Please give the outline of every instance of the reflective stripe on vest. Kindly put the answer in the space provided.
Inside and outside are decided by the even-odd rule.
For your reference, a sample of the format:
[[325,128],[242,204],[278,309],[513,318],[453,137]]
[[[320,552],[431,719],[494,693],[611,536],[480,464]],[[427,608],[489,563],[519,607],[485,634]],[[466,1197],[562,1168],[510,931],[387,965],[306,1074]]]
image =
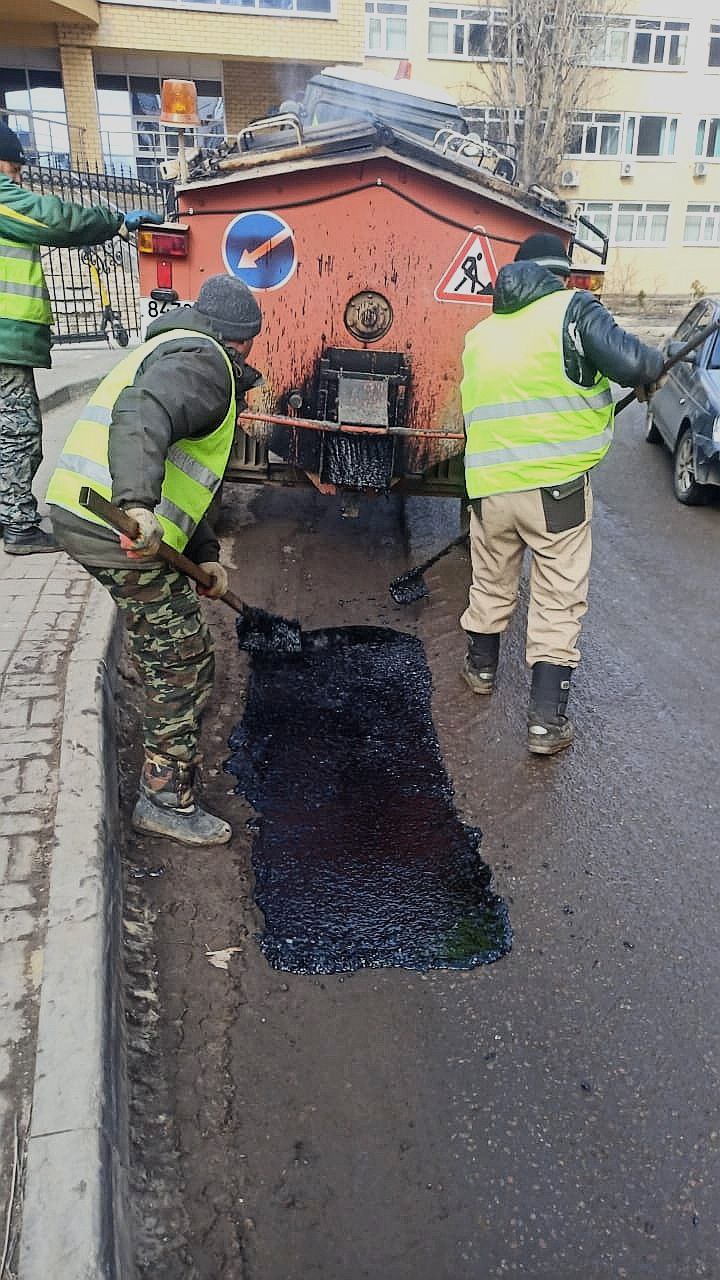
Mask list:
[[[112,484],[108,461],[109,432],[114,404],[124,389],[132,384],[140,366],[150,353],[162,345],[184,337],[206,338],[195,331],[176,329],[145,342],[122,360],[100,384],[67,438],[49,485],[46,500],[92,523],[106,524],[79,504],[81,486],[88,483],[106,498],[111,498]],[[229,407],[221,423],[207,436],[176,442],[168,452],[160,502],[154,511],[163,527],[165,542],[182,551],[208,507],[224,475],[234,436],[236,417],[235,382],[231,362],[219,342],[208,336],[206,340],[223,353],[231,378],[232,392]]]
[[472,498],[560,484],[590,470],[604,455],[612,442],[614,409],[609,381],[601,374],[590,388],[580,387],[565,374],[563,351],[563,322],[573,296],[571,291],[557,291],[511,314],[493,314],[467,334],[463,359],[462,402],[466,430],[465,471],[468,496]]
[[45,281],[38,247],[18,245],[4,237],[0,237],[0,316],[5,319],[17,320],[47,326],[51,325],[53,318],[49,295]]

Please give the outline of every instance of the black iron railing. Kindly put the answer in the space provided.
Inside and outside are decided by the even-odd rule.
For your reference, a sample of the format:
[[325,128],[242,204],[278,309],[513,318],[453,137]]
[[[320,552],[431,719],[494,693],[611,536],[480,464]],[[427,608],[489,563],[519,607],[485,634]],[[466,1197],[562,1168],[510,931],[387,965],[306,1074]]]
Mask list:
[[[139,333],[140,325],[137,253],[133,237],[128,242],[116,237],[100,245],[83,248],[48,248],[42,250],[43,265],[55,317],[53,336],[55,342],[82,342],[102,339],[126,346],[131,335]],[[168,214],[173,208],[173,188],[161,182],[149,183],[131,175],[119,174],[101,169],[74,169],[30,164],[23,171],[22,184],[41,194],[56,196],[65,201],[85,205],[104,205],[121,212],[141,208]]]

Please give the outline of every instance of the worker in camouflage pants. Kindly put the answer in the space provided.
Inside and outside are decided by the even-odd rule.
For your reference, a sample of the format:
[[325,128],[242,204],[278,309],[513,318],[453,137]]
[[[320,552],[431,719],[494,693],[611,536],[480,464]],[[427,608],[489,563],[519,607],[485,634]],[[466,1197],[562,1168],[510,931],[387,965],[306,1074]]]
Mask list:
[[214,654],[209,629],[198,607],[196,594],[188,578],[166,565],[145,569],[90,568],[90,572],[110,593],[124,617],[136,661],[142,674],[145,693],[143,733],[149,787],[163,789],[163,763],[169,758],[177,761],[185,805],[192,801],[191,773],[198,756],[198,742],[201,716],[212,692],[214,672]]
[[[158,555],[161,539],[205,570],[213,585],[200,593],[216,599],[228,591],[228,575],[219,561],[219,543],[205,515],[224,475],[234,438],[238,410],[245,405],[244,394],[261,376],[244,361],[261,326],[261,310],[246,284],[226,274],[205,280],[195,305],[171,311],[151,322],[143,345],[124,357],[99,385],[67,438],[47,492],[56,541],[109,591],[123,615],[145,691],[144,760],[132,823],[137,831],[165,836],[193,846],[225,844],[232,836],[230,824],[200,807],[194,789],[201,716],[212,691],[214,664],[211,638],[193,584]],[[81,504],[81,490],[88,485],[123,509],[138,527],[137,538],[122,537]]]
[[[35,530],[38,522],[37,504],[32,493],[32,482],[42,460],[42,422],[33,369],[19,364],[0,363],[0,405],[2,409],[2,428],[0,432],[0,521],[8,539],[6,550],[14,551],[15,547],[10,530]],[[41,538],[25,539],[23,544],[39,543],[39,547],[51,549],[53,544],[44,534]]]

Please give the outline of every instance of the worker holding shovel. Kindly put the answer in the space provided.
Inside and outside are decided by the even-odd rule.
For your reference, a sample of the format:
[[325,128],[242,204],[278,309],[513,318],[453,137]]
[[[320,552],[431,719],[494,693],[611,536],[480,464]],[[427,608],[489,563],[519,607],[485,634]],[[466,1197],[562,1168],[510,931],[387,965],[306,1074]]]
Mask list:
[[[124,616],[145,687],[144,756],[139,795],[132,819],[135,829],[172,838],[188,845],[224,845],[233,834],[227,822],[206,812],[195,800],[194,785],[201,715],[211,693],[214,673],[213,645],[189,577],[161,558],[161,540],[199,566],[210,586],[203,593],[216,598],[227,593],[228,577],[219,560],[219,544],[205,516],[226,469],[244,393],[261,378],[245,361],[261,325],[261,311],[252,293],[242,281],[226,275],[210,277],[203,285],[194,306],[167,312],[148,327],[146,341],[118,364],[98,386],[67,439],[47,492],[56,541],[109,591]],[[138,526],[136,538],[121,537],[80,499],[86,485],[106,499],[111,499]]]
[[515,610],[524,549],[532,549],[526,655],[532,674],[528,719],[528,748],[534,754],[553,754],[570,745],[575,730],[566,713],[572,673],[580,661],[578,639],[586,610],[591,551],[592,498],[589,473],[607,452],[613,437],[613,407],[610,380],[633,387],[640,402],[651,395],[663,373],[663,355],[622,329],[592,293],[565,290],[571,266],[560,237],[538,232],[520,246],[514,262],[498,272],[491,315],[467,334],[463,358],[462,401],[466,429],[465,476],[472,510],[470,532],[472,575],[468,606],[460,620],[469,642],[462,675],[475,694],[492,693],[500,650],[500,637]]

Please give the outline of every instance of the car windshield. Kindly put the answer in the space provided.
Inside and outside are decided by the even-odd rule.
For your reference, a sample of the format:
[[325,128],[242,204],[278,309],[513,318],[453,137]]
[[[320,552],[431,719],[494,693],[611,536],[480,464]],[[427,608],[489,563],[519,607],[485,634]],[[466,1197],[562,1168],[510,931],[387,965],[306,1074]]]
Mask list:
[[720,370],[720,334],[717,334],[714,340],[707,367],[711,371],[716,371]]

